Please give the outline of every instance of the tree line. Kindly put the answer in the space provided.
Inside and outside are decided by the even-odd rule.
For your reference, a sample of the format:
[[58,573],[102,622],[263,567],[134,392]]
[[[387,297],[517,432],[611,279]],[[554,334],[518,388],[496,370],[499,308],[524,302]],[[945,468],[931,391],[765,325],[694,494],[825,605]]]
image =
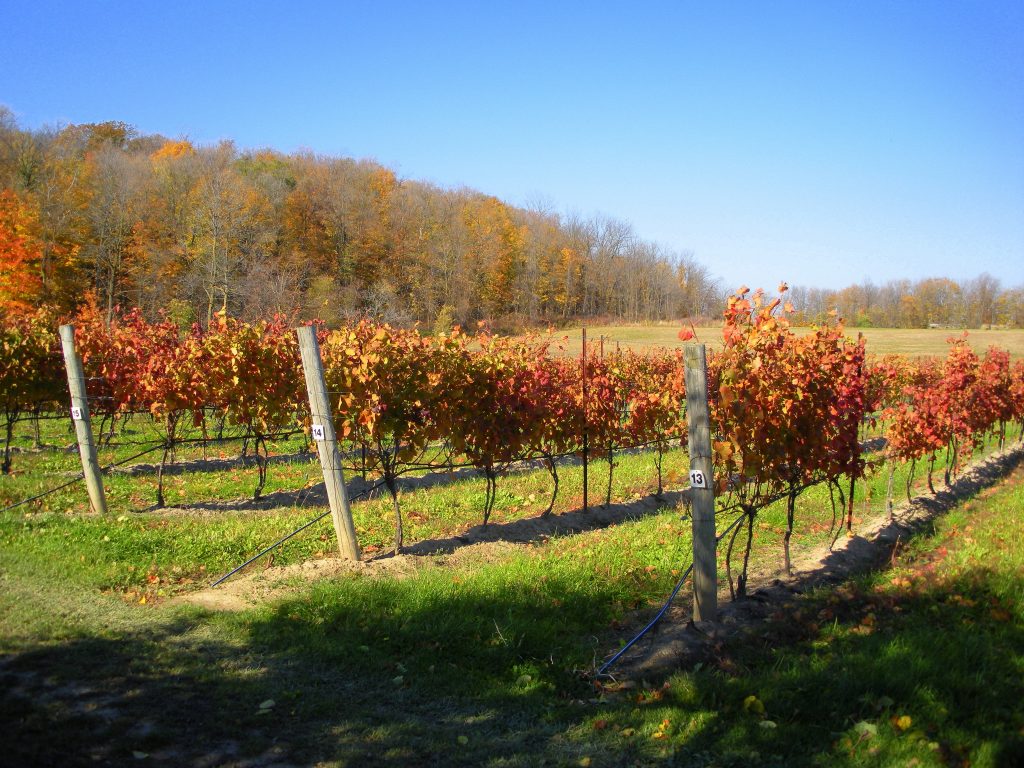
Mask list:
[[[124,122],[107,122],[30,130],[19,127],[10,110],[0,105],[0,278],[0,304],[18,309],[47,304],[71,313],[92,292],[111,318],[115,306],[135,307],[152,319],[163,310],[183,325],[196,321],[208,326],[219,309],[247,321],[283,313],[337,325],[361,317],[440,330],[487,319],[500,329],[601,317],[624,323],[716,317],[729,292],[690,253],[676,253],[638,237],[628,223],[604,216],[560,215],[541,206],[522,208],[468,188],[451,189],[400,177],[374,161],[267,150],[241,151],[230,142],[207,146],[140,133]],[[1024,286],[1004,290],[997,278],[984,274],[962,283],[945,278],[891,281],[878,287],[869,281],[840,290],[794,287],[789,294],[797,323],[823,322],[833,308],[853,326],[922,327],[1024,326]]]
[[987,273],[983,273],[972,279],[960,282],[942,277],[931,277],[913,281],[905,279],[890,281],[880,286],[868,281],[838,290],[798,287],[790,288],[789,299],[797,311],[794,321],[804,323],[821,323],[833,309],[852,326],[869,327],[923,328],[930,327],[955,328],[1024,327],[1024,286],[1004,288],[999,279]]
[[219,309],[246,320],[281,312],[338,323],[364,316],[399,324],[418,322],[429,328],[488,320],[514,325],[560,322],[583,316],[605,316],[635,323],[715,313],[723,293],[708,271],[686,254],[675,253],[639,238],[627,223],[605,217],[562,216],[540,207],[520,208],[471,189],[449,189],[400,177],[380,163],[299,152],[241,151],[228,141],[205,147],[156,135],[143,135],[124,123],[111,122],[29,130],[19,127],[8,109],[0,106],[0,228],[6,228],[10,247],[0,249],[0,269],[10,277],[5,301],[73,308],[87,292],[94,292],[109,318],[117,306],[136,307],[150,318],[163,309],[181,322],[210,323]]

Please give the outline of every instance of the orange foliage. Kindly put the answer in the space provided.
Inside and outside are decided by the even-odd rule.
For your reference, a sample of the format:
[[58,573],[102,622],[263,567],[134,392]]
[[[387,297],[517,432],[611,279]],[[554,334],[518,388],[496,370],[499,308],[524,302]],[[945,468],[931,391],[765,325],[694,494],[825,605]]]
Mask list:
[[157,161],[163,159],[177,159],[195,154],[195,148],[188,140],[181,140],[179,141],[168,141],[150,156],[153,161]]
[[10,189],[0,190],[0,314],[22,315],[28,313],[40,295],[42,284],[39,274],[39,266],[42,259],[42,248],[36,234],[37,224],[37,214]]

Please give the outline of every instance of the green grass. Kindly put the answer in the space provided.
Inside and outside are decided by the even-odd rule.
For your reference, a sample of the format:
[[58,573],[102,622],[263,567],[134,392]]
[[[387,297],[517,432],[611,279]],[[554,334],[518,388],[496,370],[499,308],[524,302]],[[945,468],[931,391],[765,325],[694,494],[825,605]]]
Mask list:
[[[58,574],[87,588],[121,594],[127,599],[150,602],[199,588],[322,512],[320,507],[280,507],[271,509],[155,511],[133,500],[150,492],[154,477],[117,475],[107,482],[110,515],[86,515],[87,499],[81,484],[32,504],[0,514],[0,541],[6,561],[26,563],[42,572]],[[401,493],[407,544],[456,536],[479,525],[484,498],[483,481],[473,475],[437,486]],[[492,517],[493,526],[538,516],[547,506],[552,482],[544,470],[514,472],[500,479],[498,497]],[[189,472],[167,476],[167,497],[197,502],[247,498],[256,469],[232,467],[218,472]],[[792,547],[796,550],[822,545],[834,534],[831,498],[821,485],[806,492],[800,499]],[[394,521],[390,499],[386,495],[353,504],[353,516],[361,546],[368,555],[389,550],[393,541]],[[617,454],[612,499],[617,503],[647,496],[656,490],[652,456],[641,454]],[[29,491],[41,475],[49,478],[78,461],[74,454],[46,451],[21,454],[21,474],[6,482],[1,495],[5,501]],[[782,501],[759,512],[755,528],[755,567],[763,571],[780,568],[785,511]],[[281,566],[334,554],[334,533],[328,517],[274,552],[274,563]],[[857,485],[855,522],[884,511],[887,473],[881,468]],[[306,461],[271,466],[270,474],[277,484],[300,488],[311,485],[321,474],[317,464]],[[582,468],[578,465],[561,467],[557,514],[582,507]],[[666,454],[664,468],[669,485],[685,482],[686,452],[675,450]],[[590,504],[604,499],[607,464],[596,460],[590,467]],[[894,485],[899,500],[904,488],[907,466],[899,467]],[[744,540],[741,533],[733,563],[738,565]],[[925,472],[918,469],[917,488],[923,488]],[[725,580],[723,547],[721,578]]]
[[[316,581],[288,579],[284,597],[238,613],[214,613],[164,598],[194,590],[319,510],[306,508],[215,512],[144,512],[131,501],[132,477],[107,518],[67,511],[62,503],[0,514],[0,715],[15,763],[122,764],[145,752],[150,762],[170,765],[255,759],[336,765],[661,765],[863,765],[944,764],[1001,765],[1020,747],[1024,669],[1023,486],[1019,477],[969,502],[902,553],[897,571],[874,576],[781,610],[774,621],[747,638],[723,644],[702,668],[627,690],[595,689],[583,676],[654,612],[689,561],[689,521],[671,507],[611,527],[415,559],[420,567],[399,578],[383,568]],[[482,482],[462,481],[403,495],[411,541],[451,536],[479,524]],[[551,483],[544,471],[502,477],[496,525],[537,515],[546,505]],[[794,547],[805,551],[828,541],[833,516],[827,492],[818,487],[801,498]],[[758,514],[754,568],[769,574],[780,566],[784,508],[779,504]],[[355,517],[363,546],[387,546],[391,537],[390,505],[380,500],[355,505]],[[651,456],[620,456],[614,498],[629,499],[652,491]],[[333,552],[333,534],[326,520],[279,550],[276,565]],[[855,513],[863,519],[884,509],[885,471],[859,485]],[[579,506],[582,494],[580,468],[564,468],[560,512]],[[180,475],[182,496],[194,501],[218,480],[233,469],[210,476]],[[44,452],[19,455],[29,470],[69,459]],[[601,494],[602,464],[592,470],[592,502]],[[677,476],[685,469],[685,455],[668,458]]]
[[774,622],[756,637],[724,646],[708,668],[671,678],[654,703],[631,708],[616,702],[603,705],[588,724],[602,723],[601,748],[621,753],[663,731],[661,746],[646,743],[653,755],[672,751],[693,761],[713,751],[719,764],[844,765],[944,765],[1009,766],[1024,760],[1024,599],[1024,472],[1019,470],[1013,479],[965,504],[940,521],[932,535],[916,539],[898,561],[896,568],[811,597],[781,611]]

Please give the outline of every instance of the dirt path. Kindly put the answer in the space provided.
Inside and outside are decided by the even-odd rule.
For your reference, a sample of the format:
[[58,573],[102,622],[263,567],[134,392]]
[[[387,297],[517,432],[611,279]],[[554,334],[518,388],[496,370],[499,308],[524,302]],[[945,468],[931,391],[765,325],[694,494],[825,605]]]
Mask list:
[[688,490],[664,491],[660,499],[650,496],[628,502],[592,507],[586,512],[579,510],[542,517],[525,518],[504,523],[491,523],[486,526],[476,525],[455,536],[420,541],[406,547],[401,555],[382,555],[354,563],[338,558],[312,560],[289,566],[268,568],[257,563],[249,571],[219,586],[181,596],[176,600],[217,610],[244,610],[294,591],[296,584],[355,573],[371,577],[400,577],[412,575],[426,568],[449,567],[466,562],[480,563],[504,559],[510,551],[551,537],[604,528],[687,504]]

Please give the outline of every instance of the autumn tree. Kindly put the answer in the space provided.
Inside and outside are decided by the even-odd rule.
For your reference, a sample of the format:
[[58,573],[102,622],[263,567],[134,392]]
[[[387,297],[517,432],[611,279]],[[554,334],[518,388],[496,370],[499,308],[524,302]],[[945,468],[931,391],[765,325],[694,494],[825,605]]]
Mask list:
[[42,246],[38,239],[38,218],[36,212],[9,189],[0,190],[0,317],[27,313],[39,298],[42,288],[39,272],[42,260]]

